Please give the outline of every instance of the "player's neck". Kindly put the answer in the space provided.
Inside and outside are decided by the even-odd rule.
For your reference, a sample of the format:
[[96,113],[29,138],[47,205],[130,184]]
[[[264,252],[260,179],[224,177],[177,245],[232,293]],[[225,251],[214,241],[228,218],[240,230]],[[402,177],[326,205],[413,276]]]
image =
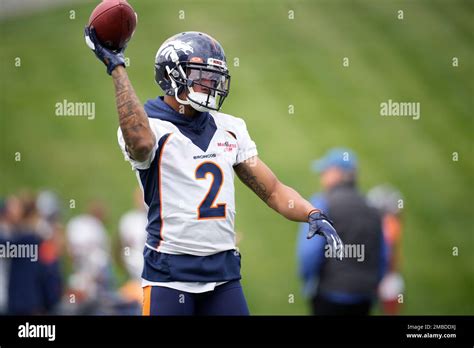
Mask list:
[[185,117],[190,118],[194,117],[199,113],[189,105],[185,105],[181,104],[172,96],[165,95],[164,98],[164,102],[167,104],[177,112],[181,114]]

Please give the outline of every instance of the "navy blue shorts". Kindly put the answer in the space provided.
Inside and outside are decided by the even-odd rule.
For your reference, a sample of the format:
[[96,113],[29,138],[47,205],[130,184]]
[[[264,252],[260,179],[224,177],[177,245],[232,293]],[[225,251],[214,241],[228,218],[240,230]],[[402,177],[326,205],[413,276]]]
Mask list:
[[214,316],[223,315],[233,316],[242,315],[242,316],[249,315],[249,312],[242,288],[239,280],[234,280],[218,286],[212,291],[201,293],[193,293],[185,292],[170,288],[159,286],[148,286],[144,288],[143,315],[171,316],[188,315]]

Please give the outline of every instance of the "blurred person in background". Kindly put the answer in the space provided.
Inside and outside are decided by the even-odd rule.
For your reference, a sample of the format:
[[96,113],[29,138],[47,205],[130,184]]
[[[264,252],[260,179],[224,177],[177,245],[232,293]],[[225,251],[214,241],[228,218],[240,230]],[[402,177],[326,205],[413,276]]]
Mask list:
[[140,306],[135,299],[130,299],[116,291],[116,284],[112,267],[112,258],[110,241],[105,225],[107,212],[106,207],[101,201],[96,200],[89,203],[87,213],[71,218],[66,227],[66,239],[67,249],[72,261],[72,272],[69,278],[69,287],[60,309],[60,314],[73,315],[132,315],[140,313]]
[[[141,273],[143,269],[143,249],[145,245],[146,236],[147,214],[145,205],[143,199],[143,194],[138,187],[134,192],[134,202],[135,208],[127,212],[120,218],[118,227],[122,250],[122,260],[130,278],[135,279],[141,282]],[[140,286],[140,293],[141,291],[141,284]]]
[[106,213],[105,205],[98,201],[93,201],[89,205],[86,213],[72,218],[66,225],[66,239],[67,249],[72,260],[72,272],[69,277],[68,292],[66,299],[72,305],[63,304],[62,311],[68,314],[100,314],[99,305],[106,304],[98,299],[112,290],[112,277],[110,243],[104,224]]
[[36,228],[42,241],[39,252],[44,262],[48,263],[49,273],[48,278],[52,282],[58,284],[59,292],[55,293],[55,307],[53,312],[57,310],[64,286],[62,276],[61,262],[65,247],[64,240],[64,227],[61,221],[61,205],[59,197],[53,192],[49,190],[42,190],[37,196],[35,201],[37,213],[37,219]]
[[[0,245],[6,248],[7,244],[12,240],[13,230],[15,228],[20,224],[23,212],[22,206],[20,200],[15,196],[12,195],[2,200],[0,215]],[[11,261],[9,257],[1,255],[0,260],[0,314],[4,315],[9,313],[9,299],[10,271]]]
[[5,248],[11,250],[26,250],[30,251],[29,255],[17,255],[9,257],[8,277],[7,314],[22,315],[47,314],[52,312],[60,300],[62,291],[62,284],[59,263],[53,250],[44,247],[45,239],[40,233],[39,224],[40,218],[38,212],[34,195],[27,193],[22,193],[19,197],[11,196],[7,199],[5,220],[9,230],[5,241]]
[[141,315],[141,307],[143,300],[143,294],[141,284],[141,274],[143,270],[143,250],[145,246],[146,239],[147,213],[141,190],[138,187],[134,192],[134,202],[135,208],[127,212],[120,218],[118,227],[120,246],[120,260],[127,271],[129,280],[120,288],[120,293],[126,301],[134,302],[137,304],[135,314]]
[[[384,271],[386,258],[380,218],[376,210],[368,206],[364,197],[357,189],[357,159],[351,150],[339,148],[329,150],[323,158],[313,163],[313,169],[320,174],[320,182],[323,192],[312,196],[310,200],[313,205],[319,207],[327,213],[344,243],[344,256],[342,261],[338,261],[328,253],[324,242],[319,239],[306,240],[307,226],[302,223],[300,227],[297,252],[299,264],[299,272],[304,284],[304,293],[310,300],[313,315],[368,315],[377,294],[377,287]],[[362,251],[362,255],[349,255],[348,246],[352,251],[356,250]]]
[[45,245],[48,249],[54,250],[54,253],[58,255],[58,259],[61,256],[65,248],[64,233],[64,227],[61,221],[61,203],[59,197],[53,192],[49,190],[43,190],[37,195],[36,204],[40,219],[38,225],[39,232],[46,242]]
[[382,222],[384,237],[387,245],[388,261],[388,265],[387,270],[379,286],[378,291],[383,313],[389,315],[395,315],[400,313],[401,304],[399,300],[404,290],[404,280],[400,273],[400,263],[402,232],[403,227],[402,222],[401,209],[403,206],[403,199],[401,193],[396,189],[389,185],[380,185],[370,190],[367,195],[368,203],[379,211],[382,217]]

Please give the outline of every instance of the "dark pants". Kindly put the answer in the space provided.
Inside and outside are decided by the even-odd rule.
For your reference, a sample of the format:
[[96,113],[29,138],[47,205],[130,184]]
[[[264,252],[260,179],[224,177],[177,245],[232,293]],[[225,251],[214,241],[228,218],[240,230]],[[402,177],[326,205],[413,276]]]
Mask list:
[[167,316],[188,315],[214,316],[221,315],[249,315],[249,311],[247,305],[240,282],[241,281],[235,280],[216,287],[213,291],[201,293],[191,293],[160,286],[152,286],[144,288],[144,298],[143,315]]
[[369,315],[371,306],[371,301],[366,301],[355,303],[347,304],[334,302],[327,299],[319,295],[311,300],[311,302],[313,315],[332,315],[337,316],[341,315],[350,316],[365,316]]

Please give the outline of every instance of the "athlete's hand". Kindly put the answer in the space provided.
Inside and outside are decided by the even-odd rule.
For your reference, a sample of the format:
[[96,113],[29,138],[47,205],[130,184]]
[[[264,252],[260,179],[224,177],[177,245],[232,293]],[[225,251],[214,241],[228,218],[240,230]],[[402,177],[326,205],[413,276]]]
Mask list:
[[312,210],[309,214],[308,219],[309,227],[309,231],[307,235],[307,239],[312,238],[316,233],[326,238],[326,242],[333,248],[333,252],[335,251],[338,258],[342,261],[343,253],[343,244],[335,229],[334,229],[332,221],[322,212],[319,210]]
[[125,67],[125,59],[123,54],[125,49],[125,47],[118,51],[113,51],[106,48],[102,46],[97,38],[94,28],[86,26],[84,31],[85,41],[89,48],[93,50],[95,54],[107,67],[107,72],[110,76],[113,70],[118,66],[121,65]]

